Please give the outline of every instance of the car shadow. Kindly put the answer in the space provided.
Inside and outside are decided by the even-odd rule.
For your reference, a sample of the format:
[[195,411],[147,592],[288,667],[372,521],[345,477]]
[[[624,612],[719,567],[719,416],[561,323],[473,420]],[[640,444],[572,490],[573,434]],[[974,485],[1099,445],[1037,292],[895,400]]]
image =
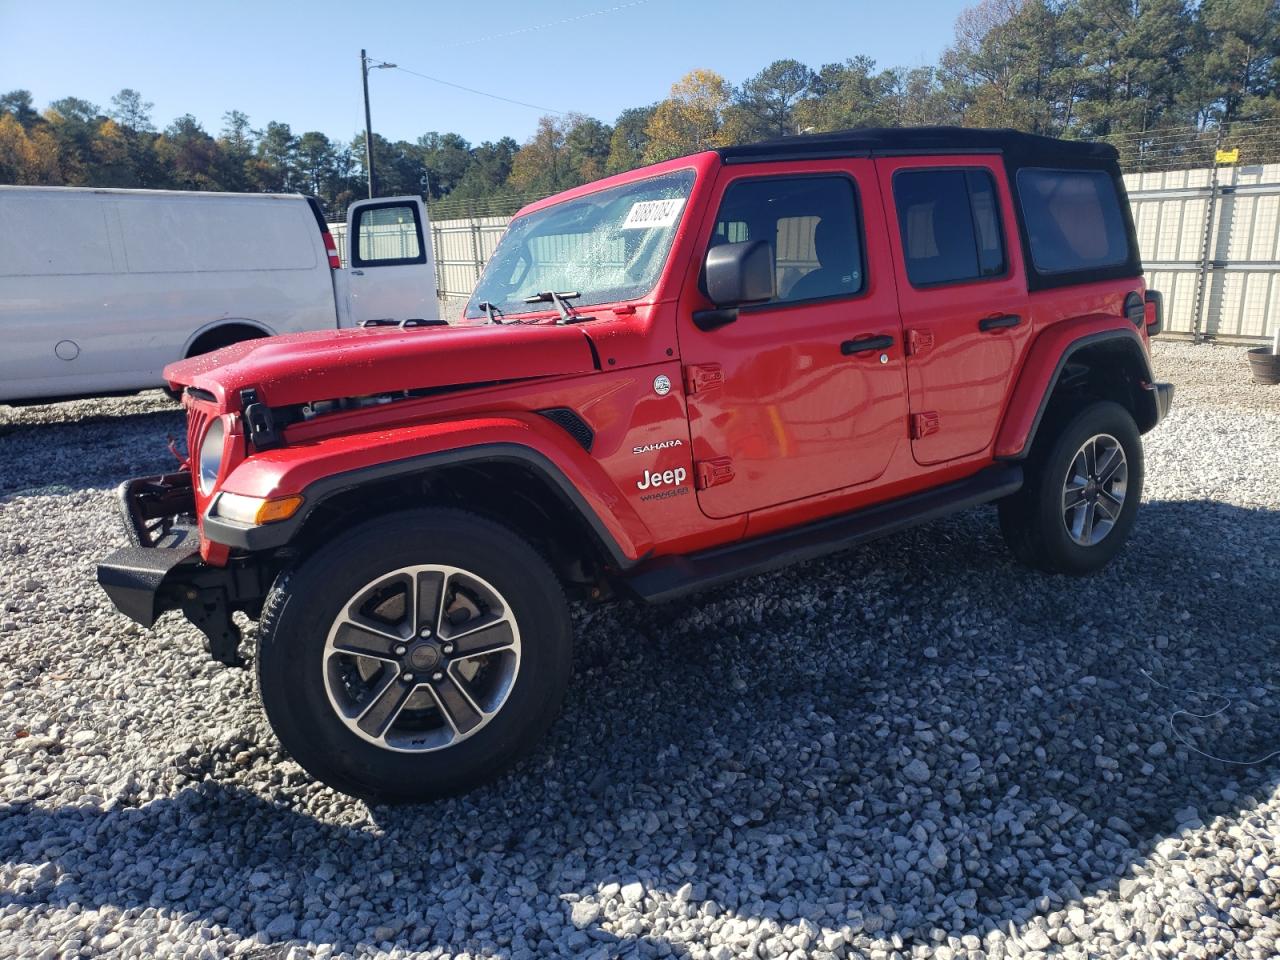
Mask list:
[[[1015,566],[1003,551],[990,511],[978,511],[840,556],[797,566],[768,579],[749,580],[674,605],[575,609],[580,642],[566,713],[534,755],[496,783],[465,796],[415,808],[354,808],[290,771],[270,794],[240,785],[246,771],[225,758],[191,766],[184,790],[135,808],[0,807],[0,864],[55,864],[53,874],[9,886],[0,903],[154,908],[198,917],[243,937],[263,933],[283,900],[296,925],[263,938],[272,943],[328,936],[337,950],[365,950],[383,939],[411,949],[485,950],[507,956],[555,938],[570,955],[626,956],[644,943],[681,957],[695,955],[662,918],[708,909],[743,920],[744,938],[805,934],[817,948],[825,934],[846,929],[887,951],[937,943],[936,931],[979,937],[1024,932],[1039,917],[1106,894],[1163,856],[1161,843],[1219,817],[1240,821],[1280,786],[1280,759],[1240,766],[1202,755],[1245,760],[1280,747],[1280,693],[1274,683],[1280,560],[1268,554],[1280,514],[1205,501],[1157,501],[1145,505],[1131,544],[1107,572],[1085,580],[1044,576]],[[631,883],[663,907],[620,923],[611,885]],[[153,866],[176,848],[189,867],[176,882],[157,884]],[[484,931],[507,910],[518,916],[515,939],[499,945]],[[334,892],[359,899],[364,915],[328,920]],[[1209,720],[1170,720],[1179,709],[1208,714],[1219,702],[1207,693],[1230,697],[1233,706]],[[601,906],[581,932],[567,919],[576,899]],[[285,766],[274,741],[263,739],[259,765]],[[434,921],[422,904],[469,904]]]

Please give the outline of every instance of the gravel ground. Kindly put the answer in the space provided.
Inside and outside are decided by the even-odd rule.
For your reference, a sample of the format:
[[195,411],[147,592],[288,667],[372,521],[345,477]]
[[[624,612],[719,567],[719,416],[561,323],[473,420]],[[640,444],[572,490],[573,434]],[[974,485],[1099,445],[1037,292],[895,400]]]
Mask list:
[[255,703],[250,672],[219,667],[201,653],[198,633],[172,614],[150,633],[117,616],[94,584],[94,562],[121,538],[109,493],[119,478],[166,468],[165,436],[182,434],[180,416],[161,395],[0,412],[0,956],[44,957],[613,956],[739,957],[1276,956],[1280,948],[1280,757],[1244,764],[1280,748],[1280,555],[1280,389],[1251,385],[1240,349],[1158,344],[1157,369],[1179,386],[1173,416],[1148,439],[1147,499],[1131,546],[1106,574],[1082,581],[1045,577],[1012,565],[986,509],[851,553],[652,610],[629,605],[577,612],[577,670],[564,715],[535,755],[495,785],[454,801],[412,809],[371,808],[314,784],[281,755]]

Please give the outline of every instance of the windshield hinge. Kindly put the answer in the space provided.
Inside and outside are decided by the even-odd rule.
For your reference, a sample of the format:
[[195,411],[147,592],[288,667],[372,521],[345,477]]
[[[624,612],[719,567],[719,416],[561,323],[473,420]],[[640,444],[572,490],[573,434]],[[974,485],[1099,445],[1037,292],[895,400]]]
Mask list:
[[266,404],[258,401],[256,390],[252,388],[247,388],[240,391],[240,396],[247,437],[256,449],[263,450],[278,446],[283,442],[275,423],[272,411]]

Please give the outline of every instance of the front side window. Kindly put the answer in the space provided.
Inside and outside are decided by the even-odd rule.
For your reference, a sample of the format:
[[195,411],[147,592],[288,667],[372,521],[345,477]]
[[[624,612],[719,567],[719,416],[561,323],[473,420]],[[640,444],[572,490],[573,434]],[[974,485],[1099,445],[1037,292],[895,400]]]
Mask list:
[[1128,234],[1114,181],[1107,172],[1099,170],[1060,170],[1025,168],[1018,172],[1017,183],[1033,264],[1040,273],[1059,273],[1125,264],[1130,258]]
[[389,204],[363,208],[357,211],[355,230],[358,240],[354,266],[370,266],[426,262],[423,254],[421,231],[415,206],[403,204]]
[[809,176],[805,177],[774,177],[739,181],[730,185],[723,197],[712,238],[712,245],[761,239],[772,245],[776,269],[776,303],[790,303],[858,294],[864,287],[862,237],[853,182],[842,176]]
[[901,170],[894,176],[893,185],[908,279],[916,287],[963,282],[999,276],[1005,272],[1006,261],[996,190],[990,172],[980,169]]
[[572,306],[617,302],[644,296],[655,286],[664,266],[696,176],[693,171],[681,171],[602,190],[551,206],[514,219],[498,245],[472,295],[464,315],[470,319],[484,316],[478,305],[486,301],[503,313],[519,313],[547,307],[526,305],[525,299],[544,292],[579,293]]

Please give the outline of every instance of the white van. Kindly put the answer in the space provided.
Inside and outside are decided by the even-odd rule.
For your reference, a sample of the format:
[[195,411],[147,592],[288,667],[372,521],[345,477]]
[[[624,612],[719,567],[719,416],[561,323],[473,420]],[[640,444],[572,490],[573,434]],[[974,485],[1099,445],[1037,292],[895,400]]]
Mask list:
[[168,363],[241,340],[282,333],[379,321],[438,320],[436,277],[426,208],[418,197],[383,198],[352,203],[348,213],[350,268],[342,268],[318,202],[306,196],[76,188],[0,186],[0,404],[135,391],[162,385],[161,372]]

